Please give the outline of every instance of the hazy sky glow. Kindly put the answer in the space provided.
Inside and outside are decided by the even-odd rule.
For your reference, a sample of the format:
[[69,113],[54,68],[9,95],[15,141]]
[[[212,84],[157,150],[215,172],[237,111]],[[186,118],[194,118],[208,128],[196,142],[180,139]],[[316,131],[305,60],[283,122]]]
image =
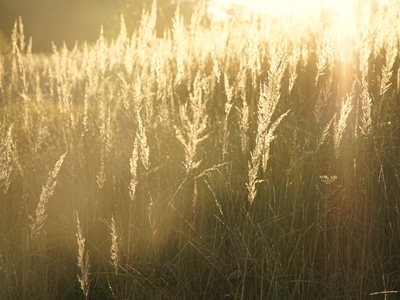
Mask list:
[[[349,10],[352,4],[353,0],[336,0],[334,1],[326,0],[260,0],[213,0],[215,4],[214,8],[217,15],[219,9],[221,14],[223,13],[223,8],[229,7],[233,4],[237,4],[246,8],[250,11],[262,12],[266,12],[275,15],[286,13],[293,13],[297,15],[304,16],[311,13],[313,9],[317,8],[318,6],[322,6],[339,11]],[[223,16],[219,16],[222,18]]]
[[[321,6],[325,8],[333,10],[339,13],[342,18],[347,19],[351,13],[354,0],[211,0],[214,4],[211,9],[211,13],[213,13],[217,19],[224,19],[224,8],[227,8],[234,4],[237,4],[244,7],[250,11],[261,12],[265,12],[270,14],[277,15],[288,13],[301,17],[311,14],[313,10]],[[386,2],[390,0],[380,0]]]

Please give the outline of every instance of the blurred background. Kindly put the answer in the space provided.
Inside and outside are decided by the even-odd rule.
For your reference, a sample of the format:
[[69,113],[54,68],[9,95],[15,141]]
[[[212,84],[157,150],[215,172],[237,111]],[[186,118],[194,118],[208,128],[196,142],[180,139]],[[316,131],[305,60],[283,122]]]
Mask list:
[[[33,52],[51,52],[51,41],[60,46],[64,41],[69,49],[73,47],[76,41],[81,42],[85,41],[92,42],[98,38],[101,26],[103,25],[105,37],[114,38],[119,33],[120,14],[124,16],[129,35],[140,25],[140,17],[143,9],[150,10],[153,0],[0,0],[0,51],[4,52],[5,45],[10,38],[15,21],[21,16],[24,26],[25,39],[33,38]],[[194,0],[157,0],[157,31],[159,35],[172,24],[171,20],[179,3],[181,12],[185,18],[185,22],[189,22],[192,13],[198,1]]]
[[[26,43],[31,36],[33,40],[33,52],[51,52],[51,41],[61,47],[64,41],[70,50],[76,43],[86,41],[90,43],[96,41],[99,35],[101,25],[104,29],[105,38],[114,38],[118,35],[120,26],[120,15],[124,16],[127,29],[129,34],[139,27],[143,9],[150,11],[153,0],[0,0],[0,50],[3,54],[8,52],[10,48],[10,38],[15,21],[21,16],[23,20]],[[224,21],[231,17],[245,19],[247,13],[256,12],[266,12],[273,15],[294,11],[296,15],[308,16],[314,9],[323,8],[327,10],[328,14],[340,14],[344,23],[352,8],[359,6],[364,0],[266,0],[205,0],[208,18],[217,21]],[[157,0],[157,33],[160,37],[164,31],[172,26],[172,19],[178,5],[186,23],[190,23],[191,16],[200,0]],[[371,0],[372,4],[389,2],[389,0]]]

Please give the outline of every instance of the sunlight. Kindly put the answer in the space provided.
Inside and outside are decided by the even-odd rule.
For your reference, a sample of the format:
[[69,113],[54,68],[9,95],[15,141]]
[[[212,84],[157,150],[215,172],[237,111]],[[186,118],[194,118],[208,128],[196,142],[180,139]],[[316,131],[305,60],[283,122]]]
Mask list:
[[347,18],[352,9],[352,7],[354,0],[338,0],[334,1],[326,0],[282,0],[278,1],[274,0],[262,0],[264,1],[256,0],[213,0],[214,5],[212,7],[212,11],[217,18],[224,19],[224,9],[228,8],[235,4],[240,6],[251,12],[260,12],[275,15],[289,14],[300,17],[304,17],[312,13],[317,8],[321,7],[338,12],[343,18]]
[[[310,16],[317,8],[323,8],[331,11],[337,13],[342,26],[346,26],[352,18],[353,7],[357,0],[290,0],[215,0],[211,0],[210,12],[216,20],[224,20],[227,16],[226,10],[235,5],[243,8],[248,13],[256,12],[257,13],[265,13],[271,15],[277,16],[286,14],[290,14],[291,16],[301,18]],[[391,0],[380,0],[378,1],[386,3]]]

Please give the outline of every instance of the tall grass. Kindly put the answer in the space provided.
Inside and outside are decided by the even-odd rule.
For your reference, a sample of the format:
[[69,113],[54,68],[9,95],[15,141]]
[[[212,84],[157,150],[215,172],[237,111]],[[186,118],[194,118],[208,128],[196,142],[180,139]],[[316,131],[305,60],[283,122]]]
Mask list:
[[353,17],[357,25],[345,31],[336,16],[322,10],[307,21],[288,17],[254,16],[245,20],[233,17],[224,23],[206,22],[204,3],[200,4],[187,27],[178,9],[171,28],[160,39],[155,34],[156,2],[149,13],[144,10],[140,29],[128,34],[122,17],[120,35],[114,40],[109,40],[100,28],[98,41],[69,49],[64,45],[53,45],[52,55],[34,54],[24,35],[22,20],[17,21],[13,31],[11,52],[0,54],[0,299],[396,299],[400,291],[399,139],[400,131],[398,42],[399,34],[397,27],[399,7],[364,1]]

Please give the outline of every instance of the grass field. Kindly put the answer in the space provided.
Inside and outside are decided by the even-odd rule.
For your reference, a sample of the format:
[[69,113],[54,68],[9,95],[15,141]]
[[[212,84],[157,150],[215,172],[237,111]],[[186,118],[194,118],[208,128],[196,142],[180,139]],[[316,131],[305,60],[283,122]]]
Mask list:
[[0,57],[0,299],[398,299],[400,295],[400,146],[399,5],[387,7],[365,0],[363,5],[354,17],[354,27],[342,26],[335,15],[322,11],[308,20],[254,16],[248,20],[232,19],[227,22],[206,24],[204,7],[200,5],[186,27],[178,10],[171,30],[160,39],[155,33],[155,10],[143,14],[141,28],[128,35],[122,18],[119,37],[109,41],[101,31],[96,44],[82,44],[72,49],[54,44],[52,55],[32,54],[29,39],[24,37],[22,20],[18,20],[12,34],[12,50]]

